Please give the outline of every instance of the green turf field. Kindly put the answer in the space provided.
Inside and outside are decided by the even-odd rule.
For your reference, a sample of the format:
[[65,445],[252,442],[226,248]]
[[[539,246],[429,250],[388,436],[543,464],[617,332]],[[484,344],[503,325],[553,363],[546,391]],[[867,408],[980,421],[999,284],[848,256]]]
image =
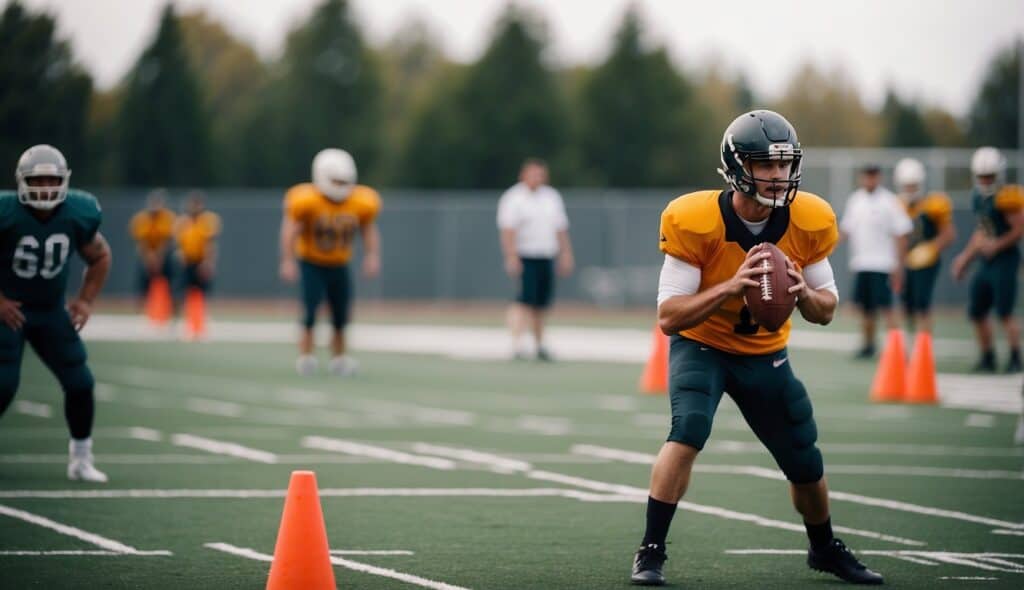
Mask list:
[[[289,473],[310,468],[317,474],[330,544],[344,565],[334,566],[339,588],[472,588],[477,589],[626,588],[632,554],[642,534],[648,455],[656,452],[667,431],[667,399],[634,394],[639,365],[607,363],[472,361],[425,355],[362,352],[360,376],[352,379],[295,377],[291,345],[254,343],[92,342],[88,347],[99,386],[95,438],[98,466],[112,477],[108,485],[75,485],[65,480],[66,434],[56,384],[29,353],[17,401],[0,422],[0,588],[263,588],[270,564],[207,546],[216,543],[269,555],[273,550]],[[853,530],[838,534],[895,588],[1024,588],[1024,450],[1011,444],[1015,415],[935,407],[873,406],[865,401],[873,364],[853,364],[846,353],[793,350],[790,357],[813,397],[833,498],[833,522]],[[727,398],[670,537],[666,575],[676,588],[815,588],[841,583],[804,566],[805,535],[769,456],[758,445]],[[965,353],[939,370],[960,370],[971,361]],[[396,554],[352,554],[345,551],[390,551]],[[109,491],[108,497],[88,497],[89,490]],[[404,581],[382,574],[405,573]]]

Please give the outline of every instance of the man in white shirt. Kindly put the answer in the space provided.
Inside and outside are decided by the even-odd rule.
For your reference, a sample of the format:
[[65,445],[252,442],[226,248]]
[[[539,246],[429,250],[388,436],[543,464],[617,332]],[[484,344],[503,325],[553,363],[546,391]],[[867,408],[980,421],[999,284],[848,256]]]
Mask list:
[[566,276],[573,272],[574,262],[568,230],[569,225],[561,195],[553,188],[547,185],[548,169],[544,161],[530,157],[523,164],[520,171],[519,182],[504,193],[499,202],[497,220],[506,273],[512,278],[520,280],[520,291],[508,311],[508,321],[515,358],[525,358],[519,343],[527,320],[533,333],[537,358],[541,360],[552,360],[543,343],[544,320],[553,296],[555,258],[559,275]]
[[881,171],[878,165],[867,165],[861,171],[860,178],[861,188],[853,193],[847,202],[840,225],[842,237],[849,240],[850,248],[849,268],[855,275],[853,300],[862,313],[863,348],[857,353],[857,358],[872,358],[875,352],[875,313],[882,309],[888,330],[898,329],[898,322],[892,304],[892,294],[901,292],[903,277],[903,261],[906,253],[908,236],[913,231],[913,224],[903,207],[893,193],[881,185]]

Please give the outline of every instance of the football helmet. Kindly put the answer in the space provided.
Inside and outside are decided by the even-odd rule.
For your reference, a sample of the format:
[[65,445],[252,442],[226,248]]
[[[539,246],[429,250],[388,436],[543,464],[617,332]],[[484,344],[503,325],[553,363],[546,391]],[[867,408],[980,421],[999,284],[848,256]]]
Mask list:
[[[975,189],[984,196],[994,195],[998,187],[1003,181],[1006,165],[1006,160],[998,149],[991,147],[980,147],[974,153],[971,160],[971,173],[975,180]],[[978,182],[978,177],[994,175],[996,180],[992,183],[985,185]]]
[[355,163],[350,154],[344,150],[333,148],[321,150],[313,159],[312,168],[312,176],[313,184],[328,198],[336,202],[342,201],[348,197],[355,185],[357,178],[357,171]]
[[[768,110],[755,110],[739,116],[726,128],[721,145],[721,167],[717,170],[734,190],[755,199],[758,203],[770,207],[781,207],[789,205],[795,197],[801,178],[802,151],[794,128],[781,114]],[[784,185],[786,190],[782,198],[773,199],[757,194],[755,181],[769,182],[773,179],[755,178],[746,163],[758,160],[784,160],[792,162],[789,178],[775,183]]]
[[[62,153],[51,145],[39,144],[29,148],[20,156],[15,173],[17,184],[19,202],[27,206],[42,210],[52,210],[66,199],[71,172]],[[59,179],[59,184],[44,186],[30,184],[30,178],[47,177]]]
[[918,160],[913,158],[904,158],[898,161],[894,169],[894,180],[897,190],[903,192],[906,186],[912,185],[917,187],[915,192],[919,193],[923,190],[926,173],[924,165]]

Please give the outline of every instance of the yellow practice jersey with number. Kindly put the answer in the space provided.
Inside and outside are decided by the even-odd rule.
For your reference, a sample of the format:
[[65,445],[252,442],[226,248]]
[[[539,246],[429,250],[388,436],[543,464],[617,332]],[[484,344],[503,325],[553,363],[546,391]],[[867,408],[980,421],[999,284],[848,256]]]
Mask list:
[[179,248],[186,264],[199,264],[206,260],[210,252],[210,244],[220,232],[221,224],[219,216],[209,211],[203,211],[198,216],[182,215],[178,220],[176,235]]
[[310,182],[292,187],[286,194],[284,203],[285,215],[298,224],[299,230],[295,245],[295,253],[298,258],[310,263],[325,266],[340,266],[348,263],[351,257],[354,240],[359,230],[374,221],[381,207],[380,197],[376,191],[368,187],[360,185],[355,186],[349,196],[340,202],[333,201],[325,196]]
[[154,210],[146,210],[136,213],[132,218],[130,224],[130,232],[132,237],[143,250],[154,251],[164,247],[174,236],[175,215],[171,210],[164,208]]
[[[708,190],[687,194],[672,201],[664,211],[661,218],[660,250],[701,269],[700,292],[731,279],[742,264],[749,249],[759,242],[773,242],[800,268],[821,261],[831,253],[839,239],[835,213],[826,201],[811,193],[799,192],[790,205],[773,210],[767,224],[759,235],[753,235],[734,211],[731,200],[733,191]],[[741,295],[729,297],[709,318],[697,326],[680,332],[683,336],[722,351],[743,355],[756,355],[777,352],[786,346],[790,331],[790,320],[775,332],[769,332],[755,323]]]

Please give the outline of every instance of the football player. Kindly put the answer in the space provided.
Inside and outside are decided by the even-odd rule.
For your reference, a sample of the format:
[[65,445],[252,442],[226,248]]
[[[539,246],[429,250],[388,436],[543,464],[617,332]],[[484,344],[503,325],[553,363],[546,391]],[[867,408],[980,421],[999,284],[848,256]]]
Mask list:
[[1021,258],[1019,243],[1024,230],[1024,188],[1016,185],[1003,186],[1006,163],[1001,153],[994,147],[982,147],[975,151],[971,161],[971,171],[974,178],[972,205],[977,221],[977,225],[965,248],[952,262],[952,273],[956,280],[962,279],[972,261],[980,257],[981,262],[970,283],[968,314],[975,327],[975,331],[980,350],[980,357],[974,369],[979,372],[994,372],[996,368],[992,327],[988,320],[988,313],[994,308],[1003,326],[1011,350],[1005,369],[1008,373],[1021,371],[1020,332],[1013,314],[1017,293],[1017,271]]
[[930,312],[935,283],[941,262],[941,252],[950,246],[956,237],[955,228],[952,222],[952,202],[946,194],[937,192],[925,194],[925,168],[921,162],[912,158],[904,158],[897,162],[894,171],[894,179],[899,196],[913,222],[914,228],[908,240],[908,252],[904,264],[907,270],[905,283],[902,294],[905,311],[912,328],[931,332]]
[[326,294],[332,327],[330,373],[340,376],[349,376],[355,372],[358,363],[346,353],[345,327],[349,320],[351,297],[351,281],[348,268],[356,235],[361,237],[363,248],[362,270],[364,275],[371,278],[378,275],[380,268],[380,239],[375,220],[381,206],[380,196],[372,188],[356,184],[357,170],[353,158],[344,150],[329,148],[317,153],[312,164],[312,182],[295,185],[286,193],[280,236],[280,277],[287,282],[293,282],[301,276],[301,296],[304,309],[296,370],[301,375],[309,375],[317,371],[318,363],[313,353],[314,343],[313,330],[317,309]]
[[192,288],[197,289],[204,293],[209,290],[214,275],[217,256],[216,238],[221,230],[221,221],[218,215],[206,209],[204,196],[199,192],[192,192],[187,196],[183,213],[177,220],[175,234],[179,250],[179,255],[184,266],[183,286],[186,291]]
[[[17,192],[0,191],[0,415],[9,406],[18,388],[24,344],[28,342],[42,361],[56,377],[64,393],[64,412],[70,433],[68,479],[102,483],[108,477],[94,466],[91,433],[94,417],[94,378],[87,364],[86,350],[78,333],[90,317],[93,304],[105,281],[111,265],[111,251],[100,231],[101,212],[95,196],[69,187],[70,170],[62,153],[50,145],[35,145],[22,154],[16,168]],[[77,251],[87,266],[81,286],[76,296],[65,305],[69,257]]]
[[883,577],[863,566],[841,541],[833,536],[822,456],[816,445],[817,433],[808,392],[794,374],[786,347],[790,331],[789,320],[775,333],[758,325],[741,297],[745,288],[758,286],[757,277],[771,270],[761,265],[770,256],[759,244],[772,242],[787,255],[786,264],[801,315],[810,322],[825,325],[832,320],[839,296],[828,258],[839,238],[835,215],[827,202],[813,194],[799,191],[802,153],[795,129],[783,116],[768,110],[754,110],[735,119],[725,131],[721,147],[722,174],[730,188],[694,192],[673,200],[661,217],[660,248],[665,254],[658,290],[658,323],[663,332],[671,336],[669,390],[672,414],[670,431],[652,469],[644,538],[634,558],[631,581],[640,585],[664,585],[663,568],[667,533],[677,505],[687,489],[694,461],[710,435],[713,418],[724,391],[728,391],[753,431],[765,445],[789,481],[793,503],[803,519],[810,542],[807,565],[853,583],[880,584]]
[[174,214],[166,205],[166,193],[162,190],[155,190],[148,195],[146,208],[133,216],[130,222],[130,234],[136,242],[140,264],[137,287],[141,298],[145,298],[151,280],[161,276],[171,282],[173,270],[172,246],[176,219]]

